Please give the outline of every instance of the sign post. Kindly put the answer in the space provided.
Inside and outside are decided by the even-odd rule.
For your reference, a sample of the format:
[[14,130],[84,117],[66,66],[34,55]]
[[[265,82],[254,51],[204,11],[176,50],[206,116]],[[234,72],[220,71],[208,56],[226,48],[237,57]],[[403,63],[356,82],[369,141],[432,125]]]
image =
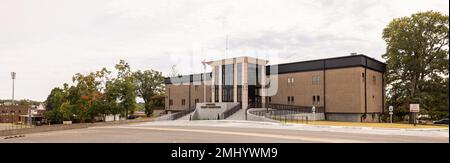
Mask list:
[[416,117],[417,118],[416,114],[420,111],[420,107],[419,104],[410,104],[410,112],[413,113],[413,121],[415,127],[416,125],[417,121]]
[[393,109],[393,106],[389,106],[389,110],[390,120],[391,125],[392,123]]

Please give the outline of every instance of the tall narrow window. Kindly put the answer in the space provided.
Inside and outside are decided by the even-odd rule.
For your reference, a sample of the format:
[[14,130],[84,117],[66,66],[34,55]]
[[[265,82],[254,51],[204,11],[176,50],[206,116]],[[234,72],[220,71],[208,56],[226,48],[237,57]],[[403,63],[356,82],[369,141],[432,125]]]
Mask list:
[[181,103],[183,104],[181,105],[185,105],[185,99],[182,99]]
[[294,78],[292,77],[288,77],[288,86],[291,87],[294,85]]

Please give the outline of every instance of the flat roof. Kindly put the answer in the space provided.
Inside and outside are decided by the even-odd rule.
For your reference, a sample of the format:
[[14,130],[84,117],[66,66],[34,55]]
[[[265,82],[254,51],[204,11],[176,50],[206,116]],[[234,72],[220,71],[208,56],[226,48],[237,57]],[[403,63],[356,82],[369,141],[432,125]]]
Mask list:
[[[304,61],[287,63],[278,64],[274,65],[270,65],[266,67],[266,75],[275,74],[292,73],[296,72],[311,71],[331,69],[341,68],[356,67],[364,67],[380,72],[384,73],[386,70],[386,64],[382,62],[369,57],[365,55],[359,54],[361,55],[354,55],[338,57],[321,59]],[[270,72],[270,68],[276,66],[278,67],[278,72]]]
[[[386,64],[373,58],[369,57],[365,55],[360,54],[358,55],[353,55],[337,57],[321,59],[303,61],[286,63],[271,65],[266,65],[266,75],[275,74],[293,73],[297,72],[312,71],[332,69],[342,68],[357,67],[364,67],[376,71],[384,73],[386,70]],[[177,77],[165,78],[165,84],[180,83],[187,83],[192,82],[203,81],[203,74],[193,74],[189,75],[179,76]],[[211,80],[212,73],[208,72],[206,76],[205,80]],[[278,71],[273,73],[270,69],[275,70],[277,67]]]

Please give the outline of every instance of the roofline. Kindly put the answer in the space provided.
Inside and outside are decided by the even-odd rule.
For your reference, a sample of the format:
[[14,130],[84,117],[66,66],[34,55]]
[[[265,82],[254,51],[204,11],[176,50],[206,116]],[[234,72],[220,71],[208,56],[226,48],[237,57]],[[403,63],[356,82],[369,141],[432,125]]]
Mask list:
[[[324,67],[322,68],[315,68],[303,70],[295,70],[283,72],[279,72],[276,74],[282,74],[300,72],[313,71],[329,69],[347,68],[354,67],[364,67],[376,71],[384,73],[385,70],[378,70],[375,68],[371,67],[367,65],[367,60],[370,60],[384,66],[383,69],[385,69],[386,65],[384,62],[379,61],[375,59],[362,54],[357,54],[359,55],[352,55],[336,57],[320,59],[309,60],[296,62],[285,63],[269,65],[266,65],[266,67],[270,67],[268,69],[272,66],[278,66],[278,67],[282,66],[298,64],[302,64],[312,62],[324,62],[339,59],[351,58],[358,57],[363,57],[366,61],[362,64],[353,65],[341,66],[329,68]],[[197,75],[201,75],[203,77],[199,80],[201,81],[207,81],[212,80],[207,78],[204,80],[203,75],[204,73],[198,73],[196,74],[182,75],[179,77],[175,77],[177,78],[190,77],[189,82],[194,82],[193,80],[193,76]],[[166,76],[165,81],[170,80],[171,77],[167,77]],[[209,75],[212,75],[212,72],[208,72],[205,74]],[[266,72],[266,76],[271,74]],[[165,84],[173,84],[171,83],[165,82]]]
[[309,60],[294,62],[283,63],[277,64],[267,65],[269,66],[276,65],[280,66],[281,65],[286,65],[295,64],[311,62],[325,61],[328,60],[339,59],[355,57],[364,57],[368,59],[372,60],[381,64],[387,65],[385,63],[375,59],[363,54],[359,54],[357,55],[353,55],[343,56],[327,58],[319,59]]

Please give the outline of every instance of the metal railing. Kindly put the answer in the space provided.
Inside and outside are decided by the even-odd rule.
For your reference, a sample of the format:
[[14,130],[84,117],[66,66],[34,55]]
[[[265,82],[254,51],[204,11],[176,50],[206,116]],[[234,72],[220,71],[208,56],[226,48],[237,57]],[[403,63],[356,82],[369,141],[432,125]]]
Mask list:
[[[275,110],[284,113],[312,113],[312,106],[306,106],[290,105],[286,104],[268,103],[261,103],[257,104],[252,104],[253,109],[254,108],[270,108],[273,110]],[[316,111],[316,113],[322,113],[324,112],[324,108],[322,107],[315,107]],[[253,107],[254,106],[259,106],[257,107]]]
[[173,114],[168,117],[167,120],[175,120],[187,115],[191,113],[196,109],[194,108],[189,108]]
[[310,120],[307,115],[302,115],[300,114],[302,113],[291,110],[251,110],[253,111],[249,111],[249,113],[256,116],[263,117],[271,119],[278,121],[288,123],[286,122],[297,123],[308,123]]
[[241,105],[242,104],[239,104],[227,110],[222,113],[222,118],[225,119],[232,115],[238,111],[242,108]]

